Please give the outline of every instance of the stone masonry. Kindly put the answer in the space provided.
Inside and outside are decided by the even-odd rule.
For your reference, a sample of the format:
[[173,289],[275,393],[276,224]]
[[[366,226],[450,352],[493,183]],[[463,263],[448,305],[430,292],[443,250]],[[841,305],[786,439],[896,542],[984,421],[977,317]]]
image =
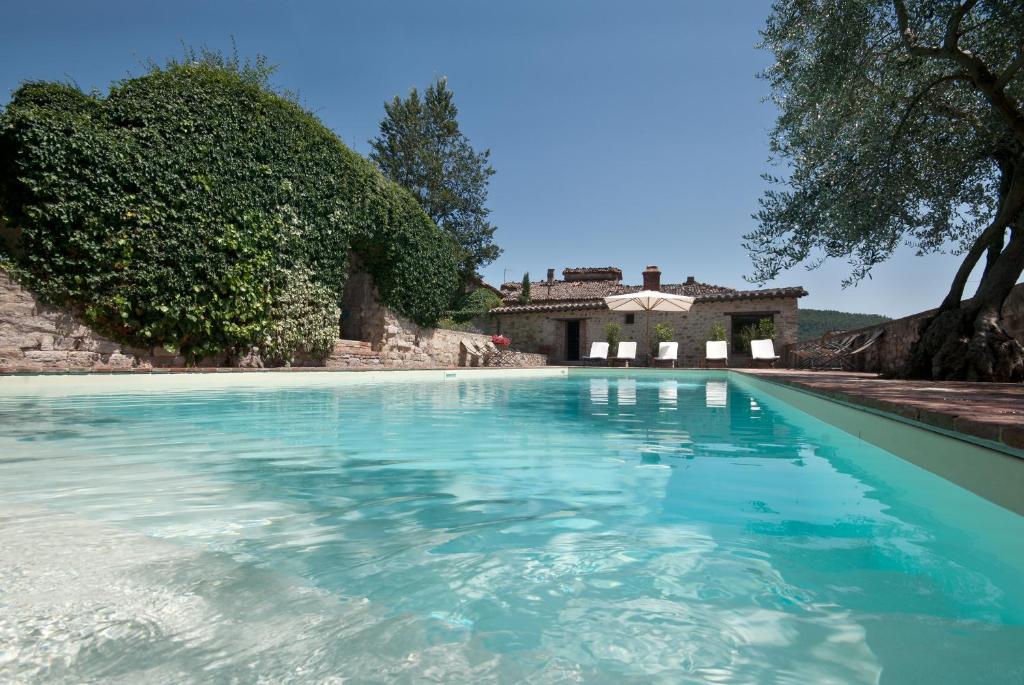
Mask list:
[[[709,330],[716,323],[725,327],[728,341],[732,339],[732,314],[760,313],[773,315],[778,333],[775,343],[777,349],[796,341],[798,316],[797,300],[793,298],[696,302],[688,313],[670,312],[649,312],[651,337],[654,338],[654,327],[660,323],[669,323],[674,329],[674,340],[679,342],[679,366],[698,366],[703,359]],[[580,320],[581,351],[588,353],[592,342],[606,340],[605,325],[609,323],[620,323],[622,340],[644,341],[648,312],[636,312],[633,324],[626,324],[623,313],[602,309],[578,311],[523,313],[496,316],[502,334],[508,336],[517,348],[534,351],[545,351],[553,362],[566,359],[564,321]],[[730,360],[740,362],[747,356],[730,349]]]
[[[371,278],[363,272],[355,271],[350,277],[343,299],[342,331],[345,337],[369,342],[385,367],[410,368],[453,367],[471,365],[462,341],[474,342],[478,347],[493,347],[490,335],[423,327],[391,310],[380,303]],[[544,366],[547,362],[546,355],[523,355],[518,358],[522,366]]]
[[16,368],[26,370],[81,370],[98,368],[123,369],[184,365],[184,359],[179,359],[163,350],[138,350],[126,347],[94,332],[69,312],[43,304],[31,293],[22,287],[4,270],[0,269],[0,368]]
[[[867,334],[882,328],[883,333],[872,346],[865,350],[847,363],[849,370],[879,373],[889,375],[895,374],[909,357],[912,347],[919,337],[922,320],[933,314],[935,310],[928,311],[845,332],[849,334],[860,332]],[[1008,333],[1024,344],[1024,284],[1017,284],[1004,303],[1002,313],[1003,323]],[[803,341],[778,350],[785,363],[792,366],[797,364],[797,351],[801,348],[815,347],[821,339],[809,341]]]
[[[21,286],[6,272],[0,269],[0,370],[35,371],[101,371],[185,367],[186,360],[161,348],[137,349],[118,343],[95,332],[68,311],[47,305]],[[352,275],[357,288],[346,294],[346,307],[355,307],[359,320],[358,335],[352,340],[339,340],[326,360],[297,359],[294,366],[338,368],[431,368],[479,365],[481,361],[468,354],[464,340],[479,348],[491,348],[485,363],[507,366],[512,358],[521,366],[543,366],[547,361],[544,355],[497,355],[488,335],[421,327],[380,304],[369,278],[359,273]],[[198,367],[261,366],[257,353],[238,360],[226,355],[201,360]],[[353,335],[350,324],[347,337]]]

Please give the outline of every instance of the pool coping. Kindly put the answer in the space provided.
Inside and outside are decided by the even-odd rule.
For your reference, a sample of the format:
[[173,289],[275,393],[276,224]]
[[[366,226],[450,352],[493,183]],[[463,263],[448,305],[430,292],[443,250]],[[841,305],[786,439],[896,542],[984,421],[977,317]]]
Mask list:
[[1024,386],[1018,384],[976,383],[945,381],[907,381],[882,378],[873,374],[830,372],[809,373],[785,370],[730,369],[732,372],[796,390],[963,440],[1024,459]]
[[187,392],[197,390],[218,390],[230,388],[271,389],[342,387],[380,383],[404,383],[462,381],[483,378],[525,379],[566,377],[567,367],[546,366],[542,367],[463,367],[408,369],[361,369],[359,373],[335,372],[331,370],[299,368],[287,373],[269,373],[258,370],[240,370],[231,374],[189,369],[171,373],[57,373],[0,374],[0,398],[6,393],[40,396],[65,396],[70,394],[146,393]]
[[267,367],[259,368],[235,367],[130,367],[132,368],[98,366],[89,368],[43,369],[24,366],[0,367],[0,377],[11,376],[86,376],[97,375],[101,376],[122,375],[205,374],[269,373],[303,373],[307,372],[336,374],[357,373],[422,371],[479,371],[498,372],[512,370],[564,368],[568,367],[555,365],[537,366],[480,367],[474,366],[425,366],[421,367],[379,366],[331,368],[320,366]]

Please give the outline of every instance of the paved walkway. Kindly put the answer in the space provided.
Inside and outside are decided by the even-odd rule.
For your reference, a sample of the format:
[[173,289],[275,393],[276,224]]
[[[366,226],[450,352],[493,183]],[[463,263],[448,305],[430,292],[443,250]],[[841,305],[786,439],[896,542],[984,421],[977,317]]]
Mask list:
[[742,373],[750,373],[775,382],[792,386],[833,399],[893,414],[942,429],[1001,444],[1018,452],[1024,449],[1024,384],[912,381],[883,379],[871,374],[835,372],[814,372],[768,369],[757,370],[745,369]]

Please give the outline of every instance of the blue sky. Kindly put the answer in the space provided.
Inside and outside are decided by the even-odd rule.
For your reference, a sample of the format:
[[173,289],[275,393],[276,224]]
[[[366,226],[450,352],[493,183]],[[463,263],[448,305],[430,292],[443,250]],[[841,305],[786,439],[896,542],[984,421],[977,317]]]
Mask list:
[[[143,61],[181,55],[181,44],[228,49],[232,35],[242,56],[263,54],[280,67],[275,82],[299,93],[305,104],[356,150],[366,155],[388,99],[444,75],[455,93],[462,126],[476,146],[491,148],[495,174],[489,198],[504,255],[483,273],[488,280],[519,279],[525,270],[540,279],[548,267],[620,265],[630,282],[638,282],[645,264],[658,264],[669,282],[691,275],[702,281],[742,288],[751,264],[740,244],[764,186],[759,174],[768,169],[767,133],[775,116],[772,106],[762,101],[767,89],[754,75],[768,64],[769,56],[755,48],[770,2],[539,0],[500,3],[469,0],[326,2],[62,2],[37,0],[7,5],[0,31],[0,103],[25,79],[72,79],[83,88],[106,90],[111,81],[142,71]],[[848,267],[840,260],[810,273],[797,267],[772,285],[804,285],[811,293],[800,305],[903,316],[939,304],[958,261],[941,254],[920,258],[906,249],[857,288],[840,289]]]

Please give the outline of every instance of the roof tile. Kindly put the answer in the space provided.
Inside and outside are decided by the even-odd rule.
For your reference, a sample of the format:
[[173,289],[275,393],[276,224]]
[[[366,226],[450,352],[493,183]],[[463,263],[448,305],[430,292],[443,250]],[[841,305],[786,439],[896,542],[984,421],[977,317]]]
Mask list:
[[[703,294],[690,294],[690,292],[676,290],[675,286],[706,286],[706,284],[671,284],[663,286],[662,291],[695,297],[697,302],[714,302],[752,299],[799,298],[808,295],[807,291],[800,286],[741,291],[721,287],[717,292],[710,291]],[[505,300],[508,304],[491,310],[491,314],[530,313],[602,309],[606,307],[603,298],[606,294],[599,297],[554,299],[545,300],[533,299],[527,304],[517,304],[515,300]],[[607,292],[608,295],[640,291],[640,286],[618,286],[623,289],[618,292]],[[506,291],[504,285],[501,290]]]

